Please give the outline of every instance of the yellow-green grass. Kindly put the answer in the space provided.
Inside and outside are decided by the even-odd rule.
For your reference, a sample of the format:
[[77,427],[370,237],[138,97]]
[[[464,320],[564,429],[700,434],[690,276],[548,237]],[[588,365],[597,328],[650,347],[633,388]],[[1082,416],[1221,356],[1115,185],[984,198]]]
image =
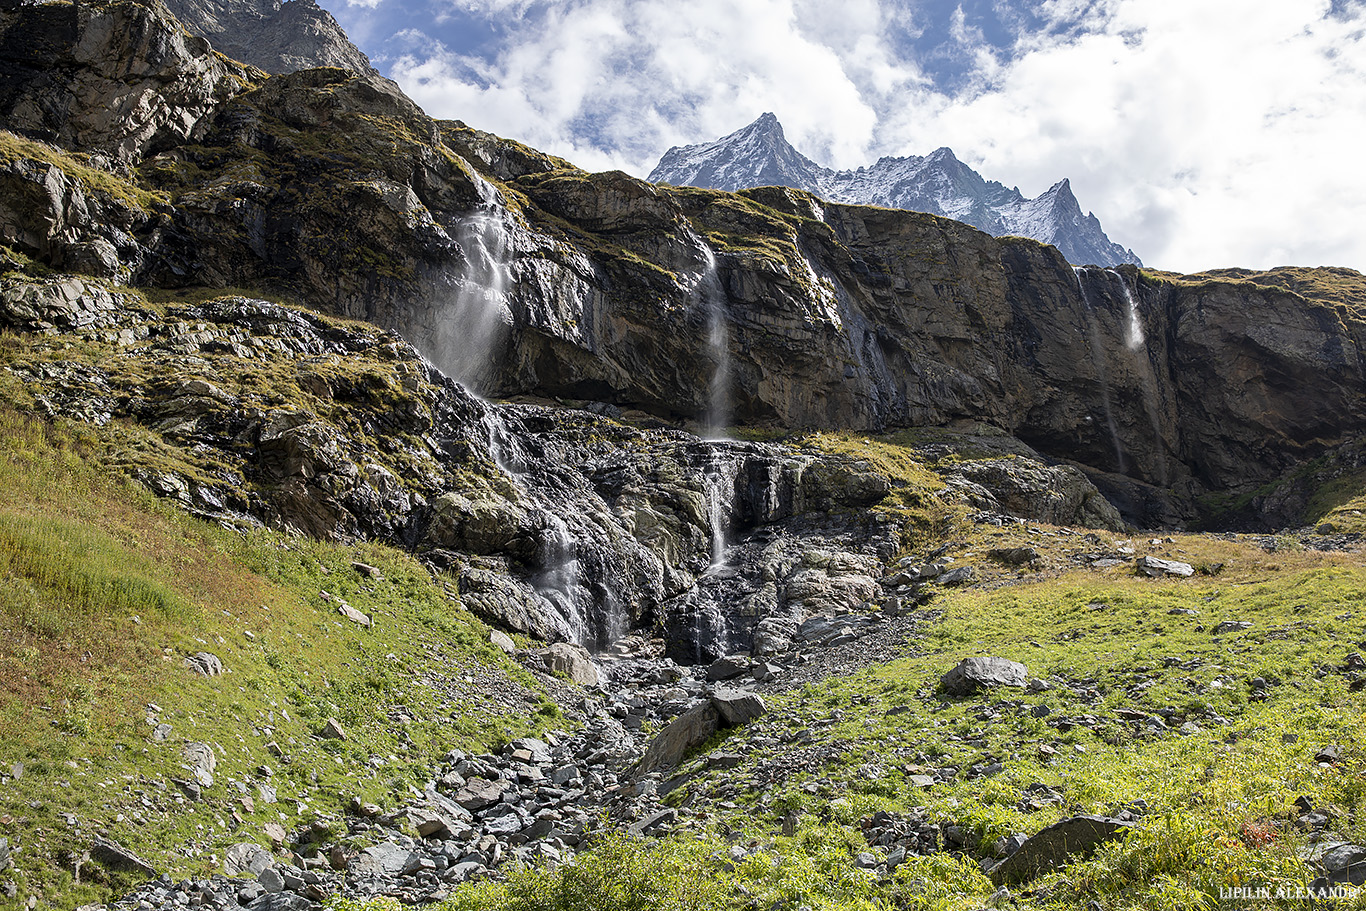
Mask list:
[[[515,872],[507,884],[464,887],[447,908],[562,911],[599,907],[581,893],[582,882],[637,879],[642,864],[657,870],[636,894],[657,890],[662,908],[688,893],[693,908],[739,909],[757,907],[975,909],[985,906],[996,888],[975,864],[998,836],[1019,832],[1029,834],[1073,813],[1114,813],[1142,799],[1148,807],[1128,837],[1035,882],[1012,887],[1014,908],[1062,910],[1097,901],[1105,909],[1304,907],[1300,899],[1273,897],[1308,885],[1313,874],[1296,853],[1307,846],[1307,833],[1293,826],[1294,801],[1301,796],[1328,813],[1335,836],[1350,841],[1366,838],[1366,701],[1336,669],[1366,638],[1366,572],[1360,556],[1294,551],[1270,555],[1245,542],[1180,535],[1157,550],[1218,570],[1218,575],[1160,581],[1134,576],[1132,569],[1078,570],[1013,587],[945,593],[933,605],[941,611],[903,658],[769,698],[770,714],[759,722],[779,745],[753,749],[735,731],[702,749],[738,749],[747,759],[735,770],[707,770],[703,754],[681,770],[698,777],[669,795],[669,803],[709,808],[705,831],[648,844],[607,839],[599,853],[557,872]],[[969,834],[969,856],[912,857],[884,882],[852,868],[855,854],[869,850],[860,823],[879,809],[908,814],[915,809],[941,826],[957,825]],[[940,675],[968,655],[997,655],[1021,661],[1053,686],[1045,692],[1006,690],[968,699],[948,699],[936,690]],[[834,748],[832,761],[769,782],[766,768],[805,731]],[[1115,714],[1117,709],[1177,711],[1168,731],[1156,734]],[[1064,805],[1021,809],[1023,789],[1037,782],[1062,790]],[[958,779],[922,790],[909,777],[949,765],[961,768]],[[1260,903],[1220,899],[1220,889],[1267,887],[1273,899]],[[1342,763],[1319,765],[1314,755],[1329,743],[1344,747]],[[1059,730],[1048,719],[1094,715],[1099,724]],[[1005,767],[997,774],[968,779],[966,769],[998,760]],[[1214,634],[1222,620],[1250,620],[1248,630]],[[732,843],[756,852],[743,862],[727,859]],[[796,835],[778,836],[784,816],[797,817]],[[1268,683],[1263,701],[1250,684],[1258,676]],[[1058,539],[1036,539],[1048,558]],[[729,794],[735,811],[715,803]],[[1359,899],[1334,907],[1366,907]]]
[[[452,748],[481,750],[561,721],[534,681],[488,644],[488,631],[459,606],[452,589],[404,554],[381,545],[331,545],[259,531],[241,534],[208,524],[162,504],[103,469],[101,438],[80,427],[58,427],[7,409],[0,413],[0,773],[22,775],[0,786],[0,831],[11,843],[18,896],[0,907],[17,907],[36,894],[41,907],[73,907],[128,887],[131,881],[84,863],[79,884],[73,866],[97,832],[109,835],[177,878],[221,869],[223,847],[239,840],[261,841],[264,822],[301,826],[318,813],[335,816],[352,796],[394,807],[427,780],[440,756]],[[214,785],[192,804],[168,779],[193,777],[182,756],[186,742],[214,743],[218,761]],[[492,676],[524,692],[523,705],[494,704],[463,678]],[[197,675],[185,666],[185,657],[203,650],[218,655],[229,672],[216,678]],[[340,616],[336,599],[342,599],[374,620],[367,630]],[[327,718],[336,718],[349,735],[345,741],[314,737]],[[279,803],[264,803],[255,786],[259,781],[277,789]],[[383,576],[374,580],[353,567],[353,560],[377,567]],[[153,721],[171,725],[167,740],[153,739]],[[247,784],[250,807],[229,783]],[[263,764],[273,770],[268,782],[255,771]]]

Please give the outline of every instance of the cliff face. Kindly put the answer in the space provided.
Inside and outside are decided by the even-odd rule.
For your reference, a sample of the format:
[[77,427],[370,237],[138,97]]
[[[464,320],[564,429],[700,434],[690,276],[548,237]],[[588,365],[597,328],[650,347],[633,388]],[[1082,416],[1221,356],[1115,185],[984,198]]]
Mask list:
[[311,0],[169,0],[166,7],[189,30],[208,39],[216,50],[229,57],[276,74],[323,66],[344,68],[360,73],[375,74],[367,56],[352,43],[332,16]]
[[[55,40],[41,66],[8,61],[0,90],[10,126],[78,152],[98,152],[138,166],[125,198],[31,150],[11,153],[8,197],[42,191],[44,206],[10,205],[6,241],[48,262],[93,263],[88,270],[155,287],[258,287],[398,331],[446,372],[488,395],[533,394],[635,407],[672,421],[875,430],[974,419],[1001,427],[1050,457],[1077,462],[1140,523],[1185,522],[1203,493],[1249,489],[1363,430],[1362,319],[1349,290],[1363,286],[1361,275],[1306,271],[1297,285],[1257,275],[1161,276],[1127,267],[1075,271],[1055,248],[1017,238],[996,239],[959,222],[924,214],[826,203],[802,191],[770,188],[739,193],[655,186],[619,173],[594,174],[458,123],[432,121],[385,79],[322,68],[269,78],[216,57],[174,28],[157,8],[115,3],[78,24],[74,50]],[[115,234],[104,217],[76,212],[52,182],[78,183],[87,211],[124,208]],[[51,9],[10,14],[5,35],[10,48]],[[145,113],[135,129],[104,119],[99,112],[135,102]],[[135,75],[119,84],[108,68]],[[199,85],[184,104],[175,92]]]

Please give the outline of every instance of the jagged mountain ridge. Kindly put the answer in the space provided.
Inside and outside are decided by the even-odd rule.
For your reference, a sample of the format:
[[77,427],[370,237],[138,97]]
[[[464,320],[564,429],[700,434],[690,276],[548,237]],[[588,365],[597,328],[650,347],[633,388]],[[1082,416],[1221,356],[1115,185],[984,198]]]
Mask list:
[[1057,246],[1071,263],[1110,266],[1126,263],[1143,265],[1136,253],[1110,241],[1094,214],[1084,213],[1065,178],[1033,200],[995,181],[988,181],[944,147],[926,156],[884,157],[869,167],[840,171],[825,168],[798,152],[786,139],[781,125],[773,113],[765,113],[750,125],[713,142],[669,149],[649,176],[649,181],[735,191],[762,186],[783,186],[809,191],[827,200],[927,212],[959,220],[995,236],[1025,236]]
[[331,66],[362,72],[375,73],[367,55],[354,45],[332,16],[311,0],[161,0],[187,29],[208,39],[220,53],[273,74],[287,73],[314,67]]

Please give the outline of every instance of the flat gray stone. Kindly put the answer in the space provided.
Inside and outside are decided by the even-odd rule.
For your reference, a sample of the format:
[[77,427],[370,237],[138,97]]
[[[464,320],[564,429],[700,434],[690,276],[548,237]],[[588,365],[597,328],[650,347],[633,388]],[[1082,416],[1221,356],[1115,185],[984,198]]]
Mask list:
[[1188,577],[1194,575],[1194,570],[1191,565],[1183,562],[1148,556],[1142,556],[1136,562],[1136,568],[1140,574],[1151,577],[1173,576]]
[[991,869],[989,875],[995,885],[1023,882],[1064,866],[1072,857],[1089,855],[1098,846],[1104,842],[1122,837],[1132,823],[1107,817],[1084,815],[1065,819],[1046,828],[1026,840],[1013,854]]
[[971,696],[984,689],[1004,686],[1024,688],[1028,673],[1026,665],[999,657],[970,657],[963,660],[941,677],[940,683],[946,693],[953,696]]
[[711,702],[727,725],[739,725],[747,723],[765,714],[767,710],[762,698],[758,694],[742,691],[722,688],[718,688],[711,697]]

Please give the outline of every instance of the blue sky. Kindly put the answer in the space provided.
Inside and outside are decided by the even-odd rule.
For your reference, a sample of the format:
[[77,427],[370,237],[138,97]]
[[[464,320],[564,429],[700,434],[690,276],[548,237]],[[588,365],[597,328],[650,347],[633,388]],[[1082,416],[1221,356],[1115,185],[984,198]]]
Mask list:
[[1359,163],[1366,140],[1366,0],[1183,0],[960,0],[690,0],[321,0],[374,62],[434,116],[459,120],[559,155],[592,170],[618,168],[643,177],[669,146],[710,141],[773,110],[797,149],[826,166],[856,167],[886,155],[924,154],[944,144],[988,177],[1035,195],[1066,176],[1084,207],[1095,212],[1111,237],[1157,267],[1188,271],[1221,266],[1344,265],[1366,270],[1366,170]]

